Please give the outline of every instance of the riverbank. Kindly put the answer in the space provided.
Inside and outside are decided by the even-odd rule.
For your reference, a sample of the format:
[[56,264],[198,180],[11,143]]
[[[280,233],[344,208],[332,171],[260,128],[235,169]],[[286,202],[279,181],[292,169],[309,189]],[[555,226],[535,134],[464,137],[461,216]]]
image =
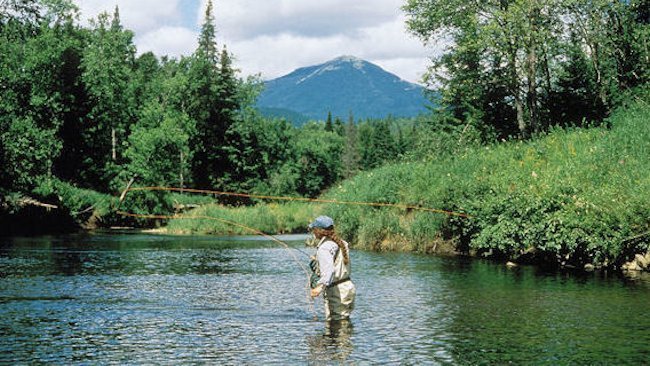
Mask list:
[[438,244],[452,242],[456,251],[502,260],[558,266],[620,267],[638,254],[646,254],[650,243],[650,235],[640,235],[650,230],[650,133],[648,101],[639,100],[613,113],[604,126],[585,129],[558,129],[530,141],[514,141],[470,150],[465,154],[448,159],[389,165],[353,178],[327,194],[326,198],[339,200],[412,204],[467,214],[468,218],[415,211],[334,205],[326,206],[324,211],[337,219],[341,233],[359,245],[376,249],[390,249],[398,243],[410,243],[408,249],[427,252]]
[[[289,234],[304,233],[310,221],[322,213],[322,205],[297,202],[277,203],[272,203],[249,206],[228,207],[216,204],[210,204],[194,209],[183,215],[183,218],[170,220],[164,228],[164,232],[170,234],[191,234],[230,235],[250,235],[256,233],[252,230],[258,230],[265,233],[282,234]],[[227,222],[237,223],[232,224]]]
[[[302,203],[260,205],[230,209],[218,206],[210,206],[192,211],[191,215],[221,217],[267,232],[291,233],[302,230],[310,219],[322,213],[335,217],[338,231],[357,248],[382,251],[414,251],[426,253],[460,253],[506,261],[578,268],[621,267],[639,254],[645,254],[650,244],[650,221],[650,149],[650,110],[646,101],[639,100],[613,113],[604,126],[582,129],[557,129],[530,141],[515,141],[477,148],[450,159],[394,164],[360,174],[329,191],[323,198],[340,201],[374,202],[408,204],[462,213],[469,217],[402,209],[330,204],[319,206]],[[167,227],[171,233],[246,234],[246,230],[206,220],[171,220]]]
[[227,207],[216,204],[211,197],[186,195],[165,195],[158,192],[132,192],[120,208],[134,213],[170,215],[181,207],[199,206],[183,213],[184,218],[166,221],[136,220],[129,221],[115,214],[115,198],[76,188],[56,181],[41,188],[41,195],[63,203],[66,212],[78,226],[96,219],[100,226],[109,226],[115,223],[161,227],[158,231],[171,234],[251,235],[251,228],[268,233],[301,233],[314,217],[324,213],[334,217],[339,231],[355,248],[379,251],[411,251],[442,254],[459,253],[516,262],[580,268],[619,267],[647,253],[650,246],[650,149],[650,110],[647,96],[619,109],[602,126],[584,129],[557,129],[529,141],[512,141],[467,150],[460,156],[388,165],[369,172],[363,172],[328,191],[322,198],[339,201],[406,204],[462,213],[468,217],[407,209],[299,202],[258,204],[253,206]]

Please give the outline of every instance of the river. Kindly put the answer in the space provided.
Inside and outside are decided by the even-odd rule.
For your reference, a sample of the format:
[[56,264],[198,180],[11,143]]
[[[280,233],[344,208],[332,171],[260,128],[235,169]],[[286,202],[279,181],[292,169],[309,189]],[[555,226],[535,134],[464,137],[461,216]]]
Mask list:
[[[307,297],[306,276],[287,250],[272,242],[250,238],[178,237],[124,233],[0,239],[0,364],[224,364],[228,365],[305,364],[397,364],[408,365],[435,364],[645,364],[650,358],[650,280],[645,276],[632,279],[605,272],[586,273],[548,272],[525,266],[510,269],[499,263],[459,257],[438,257],[415,254],[352,251],[353,277],[359,294],[350,324],[325,324],[321,298],[312,306]],[[286,237],[295,248],[308,252],[301,237]],[[306,265],[307,255],[292,250]]]

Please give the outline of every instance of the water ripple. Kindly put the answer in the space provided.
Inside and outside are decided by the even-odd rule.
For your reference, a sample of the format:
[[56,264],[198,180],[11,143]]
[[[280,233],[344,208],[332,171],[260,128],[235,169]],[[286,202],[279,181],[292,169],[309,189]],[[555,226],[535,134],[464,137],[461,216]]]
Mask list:
[[122,236],[93,238],[83,242],[60,240],[46,243],[26,240],[0,247],[0,363],[109,364],[329,364],[364,365],[385,364],[407,365],[440,364],[544,364],[643,363],[650,356],[647,309],[650,295],[646,282],[594,275],[589,278],[539,273],[530,267],[512,271],[492,263],[454,258],[438,258],[418,255],[351,252],[358,297],[351,323],[326,325],[322,320],[322,299],[316,299],[315,308],[321,319],[316,322],[306,297],[305,276],[284,250],[259,241],[239,245],[203,240],[178,242],[168,238]]

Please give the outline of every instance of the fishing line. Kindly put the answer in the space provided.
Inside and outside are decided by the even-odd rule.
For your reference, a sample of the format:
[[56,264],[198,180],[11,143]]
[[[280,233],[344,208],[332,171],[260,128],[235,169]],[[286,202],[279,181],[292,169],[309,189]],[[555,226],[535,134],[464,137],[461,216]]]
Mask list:
[[[185,216],[181,215],[154,215],[136,214],[118,210],[116,213],[123,216],[127,217],[151,219],[161,219],[165,220],[176,219],[204,219],[217,221],[226,224],[242,228],[251,232],[269,239],[279,244],[291,255],[293,259],[301,268],[305,274],[307,279],[306,284],[306,288],[309,292],[310,286],[310,279],[311,273],[299,260],[291,249],[294,249],[309,257],[309,254],[297,248],[289,246],[288,244],[271,235],[267,234],[260,230],[229,220],[216,217],[200,215]],[[309,294],[307,296],[310,309],[314,315],[315,319],[317,316],[314,307],[314,301]]]
[[[119,211],[119,206],[125,198],[128,192],[133,191],[162,191],[186,193],[194,193],[227,196],[272,200],[294,201],[305,202],[350,205],[377,207],[392,207],[407,210],[416,210],[468,218],[467,214],[415,205],[375,202],[347,201],[342,201],[327,199],[265,195],[200,189],[168,187],[153,186],[145,187],[130,187],[134,180],[133,178],[122,193],[119,199],[117,214],[128,217],[151,219],[162,219],[166,220],[177,219],[202,219],[218,221],[225,224],[242,228],[256,234],[267,238],[279,244],[284,247],[303,271],[307,278],[307,289],[309,292],[310,286],[310,271],[299,261],[294,252],[289,249],[294,249],[310,258],[310,255],[297,248],[293,247],[271,235],[265,233],[260,230],[250,227],[240,223],[216,217],[201,215],[183,216],[185,215],[145,215]],[[314,307],[314,300],[309,294],[307,295],[310,308],[316,319],[317,317]]]
[[325,203],[349,205],[380,207],[391,207],[409,210],[416,210],[443,214],[451,216],[470,218],[472,216],[462,213],[414,205],[394,203],[371,202],[355,201],[341,201],[330,199],[309,198],[301,197],[279,196],[252,194],[212,190],[153,186],[147,187],[129,187],[123,192],[123,196],[130,191],[166,191],[208,194],[215,195],[220,195],[237,197],[273,200],[295,201],[304,202]]

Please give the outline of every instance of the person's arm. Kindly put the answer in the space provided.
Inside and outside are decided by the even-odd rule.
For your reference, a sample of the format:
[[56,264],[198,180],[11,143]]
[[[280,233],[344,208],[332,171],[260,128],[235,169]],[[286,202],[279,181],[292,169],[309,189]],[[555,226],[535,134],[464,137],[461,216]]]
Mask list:
[[317,285],[311,292],[312,297],[318,296],[332,281],[334,270],[334,257],[339,247],[333,242],[329,241],[322,244],[318,249],[316,256],[319,263],[320,275],[320,279],[317,283]]

